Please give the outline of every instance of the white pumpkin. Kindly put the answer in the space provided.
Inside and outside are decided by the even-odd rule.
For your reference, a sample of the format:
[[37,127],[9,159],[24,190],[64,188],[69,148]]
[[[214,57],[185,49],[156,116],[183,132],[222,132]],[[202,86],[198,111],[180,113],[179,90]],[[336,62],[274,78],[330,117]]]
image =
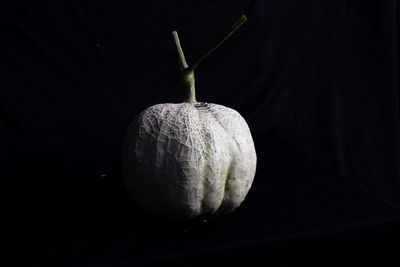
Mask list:
[[[186,220],[200,216],[215,216],[229,212],[239,206],[245,198],[252,184],[256,169],[256,153],[250,130],[242,116],[234,110],[217,104],[200,103],[195,100],[194,89],[194,67],[188,67],[184,58],[177,34],[173,32],[174,38],[181,61],[183,86],[187,89],[186,102],[177,104],[159,104],[149,107],[138,115],[128,128],[123,151],[123,176],[127,190],[137,205],[151,216],[174,220]],[[227,32],[225,39],[247,19],[243,15],[240,22],[235,24],[231,31]],[[207,54],[211,53],[220,43],[208,50]]]

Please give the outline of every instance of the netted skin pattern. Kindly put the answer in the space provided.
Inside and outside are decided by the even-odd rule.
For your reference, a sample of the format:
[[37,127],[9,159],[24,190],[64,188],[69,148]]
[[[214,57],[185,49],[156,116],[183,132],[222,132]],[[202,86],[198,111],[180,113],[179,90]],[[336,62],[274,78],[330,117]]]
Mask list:
[[171,104],[167,103],[151,106],[138,115],[129,127],[126,135],[123,154],[123,175],[126,187],[136,204],[151,216],[175,220],[187,220],[199,216],[217,216],[231,211],[240,205],[245,198],[252,184],[256,170],[256,153],[252,137],[248,125],[240,114],[234,110],[217,104],[198,104],[189,103]]

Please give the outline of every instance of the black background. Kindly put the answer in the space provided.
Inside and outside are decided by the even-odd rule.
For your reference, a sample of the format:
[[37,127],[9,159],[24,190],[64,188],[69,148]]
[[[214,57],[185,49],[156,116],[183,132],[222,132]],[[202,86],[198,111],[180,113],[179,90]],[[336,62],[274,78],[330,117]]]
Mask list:
[[[354,265],[371,263],[381,265],[394,252],[399,239],[400,172],[398,0],[274,1],[68,1],[14,1],[0,1],[0,137],[2,214],[8,250],[3,260],[17,264],[45,264],[109,266],[129,266],[133,264],[207,264],[211,262],[249,264],[274,262],[276,267],[306,264]],[[256,145],[258,164],[254,185],[243,205],[229,216],[209,222],[195,221],[188,224],[169,224],[146,219],[130,202],[122,186],[120,174],[121,150],[125,130],[137,113],[154,104],[181,101],[184,95],[179,83],[179,71],[171,31],[178,30],[186,57],[189,62],[212,44],[244,12],[249,20],[196,70],[197,100],[229,106],[240,112],[249,124]]]

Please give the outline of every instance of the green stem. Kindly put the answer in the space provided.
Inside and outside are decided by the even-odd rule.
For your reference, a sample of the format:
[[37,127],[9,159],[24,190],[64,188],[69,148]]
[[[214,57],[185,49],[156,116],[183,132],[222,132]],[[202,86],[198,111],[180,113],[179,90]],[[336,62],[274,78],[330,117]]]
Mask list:
[[195,84],[194,71],[196,67],[216,49],[237,30],[247,19],[245,15],[242,15],[233,25],[230,29],[223,34],[216,42],[215,44],[208,49],[196,59],[192,65],[188,66],[181,46],[177,32],[175,31],[172,32],[173,38],[176,48],[180,65],[181,73],[181,81],[184,88],[186,92],[185,102],[192,103],[196,103],[195,90]]
[[190,103],[195,103],[197,102],[195,96],[195,85],[194,72],[192,71],[188,71],[188,66],[181,46],[180,43],[178,35],[176,31],[173,31],[172,33],[175,44],[181,71],[181,82],[186,94],[184,101]]
[[181,47],[177,31],[173,31],[172,33],[176,48],[180,65],[182,71],[188,67],[183,51]]
[[243,14],[232,26],[232,27],[223,34],[215,43],[215,44],[208,49],[194,61],[194,62],[189,68],[189,70],[194,71],[197,66],[207,57],[215,50],[220,46],[221,46],[223,42],[231,36],[243,23],[247,21],[247,17]]

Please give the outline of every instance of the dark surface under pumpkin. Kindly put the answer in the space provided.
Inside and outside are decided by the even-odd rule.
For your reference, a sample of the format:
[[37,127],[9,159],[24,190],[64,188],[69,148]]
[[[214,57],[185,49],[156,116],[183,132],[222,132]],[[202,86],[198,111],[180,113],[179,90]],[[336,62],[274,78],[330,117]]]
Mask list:
[[[232,214],[214,221],[200,221],[185,225],[171,225],[138,219],[139,214],[131,213],[132,209],[116,187],[110,193],[110,186],[82,187],[74,194],[74,200],[67,202],[58,198],[69,198],[70,194],[59,187],[60,192],[48,194],[35,187],[36,194],[23,192],[36,200],[29,203],[20,203],[19,214],[15,214],[11,225],[6,224],[7,247],[2,258],[3,263],[22,265],[82,266],[87,263],[93,266],[125,266],[171,264],[179,266],[213,266],[218,263],[223,264],[232,263],[237,265],[274,263],[274,266],[292,266],[298,264],[322,264],[330,266],[364,266],[368,264],[375,266],[397,262],[388,260],[397,254],[397,249],[400,245],[399,214],[393,209],[371,197],[359,189],[340,181],[333,180],[329,183],[321,183],[310,178],[298,177],[296,185],[288,181],[261,184],[257,183],[248,200]],[[85,197],[87,189],[93,192],[90,201]],[[56,201],[56,205],[52,204],[49,200]]]
[[[169,223],[147,219],[131,203],[121,184],[108,182],[107,178],[91,177],[99,183],[77,184],[72,183],[47,185],[34,185],[22,187],[12,193],[11,201],[18,212],[13,212],[7,225],[8,248],[12,252],[5,255],[3,261],[26,265],[35,263],[52,265],[79,266],[86,264],[97,266],[157,266],[165,264],[176,266],[210,266],[229,263],[239,266],[270,263],[274,266],[320,265],[329,266],[379,266],[396,263],[389,257],[397,255],[397,248],[400,244],[400,212],[339,176],[333,176],[318,162],[292,149],[284,140],[270,135],[267,143],[258,143],[259,147],[267,146],[271,149],[281,148],[285,153],[260,163],[254,186],[243,204],[231,214],[215,220],[190,222],[185,224]],[[287,167],[289,161],[291,170],[299,175],[281,175],[264,180],[268,166]]]

